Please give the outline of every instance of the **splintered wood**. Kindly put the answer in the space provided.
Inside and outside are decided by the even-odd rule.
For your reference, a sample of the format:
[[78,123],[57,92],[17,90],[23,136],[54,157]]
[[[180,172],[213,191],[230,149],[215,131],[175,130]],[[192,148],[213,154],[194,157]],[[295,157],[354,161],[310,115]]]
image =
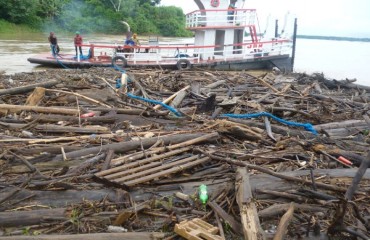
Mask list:
[[195,218],[190,221],[186,221],[180,222],[181,223],[175,225],[175,229],[174,231],[183,237],[190,240],[200,240],[204,239],[209,240],[220,240],[224,239],[220,236],[215,234],[219,233],[219,229],[198,218]]
[[[113,69],[94,68],[79,70],[51,70],[11,75],[0,74],[0,202],[0,236],[6,239],[207,239],[370,239],[370,171],[370,119],[369,115],[370,87],[357,85],[352,81],[327,79],[321,74],[308,75],[299,73],[281,74],[276,72],[240,71],[173,71],[157,69],[132,69],[124,74]],[[120,88],[115,88],[118,77],[125,83]]]
[[117,183],[130,187],[138,184],[148,182],[155,179],[171,174],[182,171],[200,164],[205,163],[211,159],[209,157],[205,157],[201,158],[198,156],[192,156],[180,160],[176,160],[172,162],[159,161],[146,164],[147,160],[138,161],[133,163],[140,165],[137,167],[129,168],[125,165],[122,166],[125,168],[119,167],[114,168],[104,171],[100,172],[95,176]]

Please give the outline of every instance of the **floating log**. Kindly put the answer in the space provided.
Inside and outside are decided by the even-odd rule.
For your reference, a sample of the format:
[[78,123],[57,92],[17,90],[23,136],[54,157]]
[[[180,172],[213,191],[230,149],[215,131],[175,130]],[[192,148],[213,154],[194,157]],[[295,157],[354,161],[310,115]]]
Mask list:
[[[110,131],[107,127],[97,126],[77,127],[68,126],[64,126],[49,124],[45,124],[47,125],[38,125],[34,126],[35,130],[40,132],[57,133],[75,133],[96,134],[100,134],[109,133]],[[6,123],[0,122],[0,126],[2,126],[14,129],[21,129],[28,126],[28,124],[24,124]]]
[[97,116],[84,118],[80,118],[72,116],[59,115],[55,114],[39,115],[31,114],[31,119],[34,120],[38,119],[37,120],[38,123],[53,123],[62,121],[70,123],[79,123],[83,124],[87,123],[94,124],[106,124],[113,123],[118,119],[118,115],[110,116]]
[[[8,199],[8,203],[13,205],[15,207],[23,207],[32,205],[53,206],[57,208],[63,208],[69,205],[79,204],[83,198],[88,201],[101,201],[106,199],[112,202],[121,202],[123,201],[116,190],[110,189],[81,190],[76,190],[54,191],[53,190],[47,191],[34,190],[22,189],[17,189],[10,187],[2,190],[1,194],[8,195],[15,190],[17,190],[17,195],[15,195],[10,199]],[[16,203],[15,203],[17,199],[22,199],[26,200]],[[26,198],[31,195],[34,196],[30,199],[25,199]]]
[[78,115],[79,111],[78,109],[73,109],[57,107],[50,107],[32,106],[20,105],[4,104],[0,104],[0,112],[5,113],[17,113],[23,111],[33,111],[41,113],[52,113],[59,114],[74,115]]
[[[120,143],[106,144],[106,145],[84,149],[68,153],[66,155],[67,158],[73,158],[87,155],[91,154],[95,154],[101,151],[105,151],[109,149],[113,150],[117,153],[121,153],[136,149],[140,147],[147,148],[154,144],[158,141],[163,141],[163,143],[167,145],[171,143],[171,144],[175,144],[184,142],[201,136],[205,134],[180,134],[176,135],[173,135],[155,138],[145,139],[139,140]],[[59,160],[63,159],[63,155],[58,155],[52,160]],[[216,133],[214,138],[210,139],[212,141],[218,138]]]
[[25,93],[33,91],[34,89],[38,87],[49,88],[54,86],[60,83],[60,81],[58,80],[50,80],[52,81],[43,82],[29,85],[7,89],[0,90],[0,96],[5,95],[9,95]]
[[48,235],[26,236],[10,236],[0,238],[3,240],[92,240],[90,239],[99,240],[123,240],[121,239],[130,240],[155,240],[164,239],[165,236],[164,233],[148,232],[128,232],[124,233],[102,233],[80,234],[58,235]]
[[[258,212],[258,214],[260,218],[264,218],[266,219],[281,215],[289,209],[290,209],[291,205],[291,204],[286,203],[288,204],[276,204],[262,210]],[[324,213],[328,210],[324,207],[321,207],[316,205],[308,204],[295,204],[295,208],[298,210],[311,212],[315,213],[322,212],[320,213]]]
[[54,218],[55,219],[66,220],[66,208],[58,208],[56,209],[46,209],[26,211],[18,211],[4,212],[0,212],[0,227],[19,227],[23,226],[36,225],[48,222],[48,218],[50,219]]

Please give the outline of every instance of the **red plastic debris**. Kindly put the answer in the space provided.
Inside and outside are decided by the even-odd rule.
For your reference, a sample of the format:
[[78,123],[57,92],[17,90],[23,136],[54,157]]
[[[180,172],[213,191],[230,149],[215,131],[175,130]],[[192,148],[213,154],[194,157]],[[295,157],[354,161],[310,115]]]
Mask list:
[[79,117],[83,118],[86,118],[95,116],[95,113],[94,112],[91,112],[83,114]]
[[353,163],[349,160],[343,157],[344,156],[340,156],[339,155],[338,160],[344,164],[349,165],[353,165]]

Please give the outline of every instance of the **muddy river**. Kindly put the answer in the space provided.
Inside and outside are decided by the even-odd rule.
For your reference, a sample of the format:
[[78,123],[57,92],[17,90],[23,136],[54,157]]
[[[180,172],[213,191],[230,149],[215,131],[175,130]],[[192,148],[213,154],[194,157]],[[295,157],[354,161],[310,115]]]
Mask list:
[[[317,72],[324,73],[326,77],[339,80],[349,78],[351,79],[356,78],[356,83],[370,86],[370,71],[368,67],[368,60],[370,56],[370,42],[355,42],[327,40],[303,39],[297,39],[297,49],[294,69],[298,72],[303,72],[310,73]],[[30,56],[50,51],[49,44],[47,38],[50,33],[38,34],[34,33],[30,34],[15,33],[10,35],[0,35],[0,72],[4,72],[10,74],[21,72],[29,72],[46,69],[36,64],[30,64],[27,60]],[[85,43],[115,43],[122,44],[125,38],[125,35],[109,35],[96,34],[92,35],[83,35]],[[67,35],[59,35],[56,33],[62,53],[74,53],[73,34]],[[170,43],[172,42],[193,43],[193,38],[159,38],[160,43],[166,42]],[[145,36],[139,36],[141,43],[146,44],[149,38]],[[351,49],[351,51],[341,51],[341,49]],[[86,47],[84,53],[88,53]]]
[[[28,58],[36,54],[44,53],[50,51],[50,47],[48,41],[48,37],[49,33],[40,34],[32,33],[31,34],[15,33],[16,34],[0,35],[0,71],[5,71],[6,74],[10,74],[22,72],[29,72],[46,69],[37,64],[32,64],[27,61]],[[122,44],[125,38],[125,35],[109,35],[95,34],[93,35],[83,35],[84,43],[98,43],[102,44],[107,43],[115,43]],[[74,53],[74,48],[73,41],[74,35],[60,35],[56,34],[61,51],[61,53]],[[173,41],[180,42],[191,43],[193,39],[182,38],[184,39],[176,38],[160,38],[160,42],[169,42]],[[139,36],[139,40],[143,44],[147,43],[149,37],[143,37]],[[84,54],[87,53],[87,49],[85,49]]]

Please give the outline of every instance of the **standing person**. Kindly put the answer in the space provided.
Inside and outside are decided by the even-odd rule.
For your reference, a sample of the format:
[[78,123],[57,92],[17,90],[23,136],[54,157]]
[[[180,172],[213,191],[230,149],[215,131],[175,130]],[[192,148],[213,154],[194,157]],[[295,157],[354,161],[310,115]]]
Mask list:
[[[134,46],[140,46],[141,45],[139,39],[138,40],[137,35],[135,32],[133,35]],[[137,52],[140,52],[140,48],[136,48],[138,49]]]
[[233,22],[234,18],[235,10],[236,6],[235,8],[235,4],[237,0],[230,0],[230,3],[228,9],[228,20],[229,22]]
[[82,57],[83,53],[82,55],[82,49],[81,45],[83,42],[83,41],[82,37],[78,31],[77,31],[75,36],[74,38],[74,42],[76,55],[77,57],[77,48],[79,48],[79,52]]
[[[124,47],[123,52],[128,53],[133,53],[134,51],[134,47],[135,43],[132,37],[132,33],[130,32],[129,31],[126,35],[126,39],[124,43],[125,46]],[[126,54],[125,56],[126,58],[130,55]]]
[[134,46],[135,44],[135,43],[132,37],[132,33],[130,32],[129,31],[126,35],[126,39],[124,43],[125,45],[130,46]]
[[50,34],[48,38],[48,42],[49,41],[52,52],[53,55],[57,55],[59,52],[59,48],[57,38],[54,33],[55,32],[50,32]]

